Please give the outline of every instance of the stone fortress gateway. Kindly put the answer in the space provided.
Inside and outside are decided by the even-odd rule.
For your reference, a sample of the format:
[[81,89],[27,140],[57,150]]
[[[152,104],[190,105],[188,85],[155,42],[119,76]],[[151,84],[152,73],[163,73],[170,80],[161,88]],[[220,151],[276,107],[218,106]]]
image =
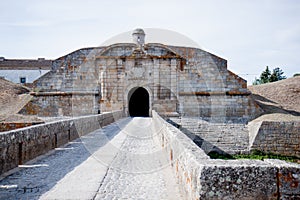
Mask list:
[[[30,97],[22,111],[23,113],[44,116],[64,116],[89,115],[63,119],[59,118],[43,124],[5,132],[0,135],[0,173],[3,174],[19,166],[21,170],[17,171],[0,181],[0,199],[25,198],[57,199],[59,197],[94,199],[112,198],[155,199],[183,199],[244,199],[300,199],[300,169],[299,164],[270,159],[258,160],[233,160],[211,159],[210,153],[240,154],[249,153],[254,150],[288,156],[300,156],[299,120],[292,121],[268,120],[256,118],[263,111],[254,103],[246,85],[246,81],[229,71],[225,60],[200,49],[149,43],[145,45],[145,32],[137,28],[133,33],[134,43],[114,44],[110,46],[80,49],[51,62],[51,70],[36,81]],[[55,150],[41,159],[37,159],[31,163],[26,163],[51,150]],[[107,161],[104,167],[94,155]],[[151,118],[129,118],[126,116],[151,116]],[[177,183],[181,194],[174,198]],[[166,167],[170,167],[170,172],[160,174]],[[1,64],[14,63],[14,60],[6,60]],[[78,183],[89,183],[87,188]],[[166,190],[173,194],[166,196]],[[168,116],[168,121],[160,116]],[[177,180],[170,182],[171,177]],[[158,198],[152,198],[154,193]]]
[[132,34],[133,43],[119,43],[108,46],[80,49],[53,61],[50,71],[35,82],[35,92],[31,93],[36,97],[21,112],[28,114],[37,114],[41,116],[64,116],[94,114],[117,110],[122,110],[130,116],[151,116],[151,110],[155,110],[163,116],[182,116],[197,117],[208,121],[227,122],[247,122],[261,113],[260,109],[251,98],[245,80],[233,73],[227,69],[227,61],[203,50],[195,48],[165,45],[156,43],[145,43],[145,32],[141,29],[135,29]]

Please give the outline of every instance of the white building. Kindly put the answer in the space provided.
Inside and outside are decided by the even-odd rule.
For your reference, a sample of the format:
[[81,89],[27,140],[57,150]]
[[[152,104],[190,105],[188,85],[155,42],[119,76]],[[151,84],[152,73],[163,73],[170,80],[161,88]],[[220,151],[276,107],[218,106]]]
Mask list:
[[5,59],[4,57],[0,57],[0,77],[13,82],[16,83],[21,83],[23,84],[28,83],[32,83],[40,77],[46,73],[50,71],[52,62],[51,60],[46,60],[43,58],[39,58],[36,60],[30,59]]

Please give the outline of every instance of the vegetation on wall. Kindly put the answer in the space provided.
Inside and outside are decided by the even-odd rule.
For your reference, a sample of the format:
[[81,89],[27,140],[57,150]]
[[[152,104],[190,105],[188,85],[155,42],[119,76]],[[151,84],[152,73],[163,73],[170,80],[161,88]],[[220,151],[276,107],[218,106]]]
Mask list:
[[208,153],[211,159],[222,159],[226,160],[239,159],[252,159],[256,160],[273,159],[277,159],[286,161],[291,162],[299,163],[300,162],[300,158],[294,156],[290,156],[280,155],[271,153],[267,153],[260,151],[257,150],[253,151],[249,154],[241,154],[233,155],[225,154],[227,155],[216,153],[218,152],[212,152]]

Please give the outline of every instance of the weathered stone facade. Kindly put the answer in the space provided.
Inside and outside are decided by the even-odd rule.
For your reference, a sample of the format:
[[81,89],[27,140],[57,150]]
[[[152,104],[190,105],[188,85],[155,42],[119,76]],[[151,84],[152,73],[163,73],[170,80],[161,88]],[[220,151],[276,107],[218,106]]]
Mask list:
[[[171,46],[153,43],[145,44],[145,32],[141,29],[136,29],[133,33],[133,39],[134,43],[114,44],[106,47],[102,47],[81,49],[53,61],[51,71],[35,82],[36,87],[34,95],[36,99],[30,104],[34,104],[35,110],[44,110],[36,114],[47,116],[92,114],[105,112],[113,110],[123,110],[131,115],[135,115],[136,109],[128,105],[135,105],[147,109],[136,114],[143,116],[151,115],[152,108],[163,115],[199,117],[206,120],[215,121],[247,121],[258,115],[260,111],[249,96],[250,92],[247,90],[246,81],[231,72],[227,68],[227,61],[203,50],[194,48]],[[143,96],[150,97],[146,101],[138,100],[133,102],[132,96]],[[22,112],[31,113],[33,105],[28,105]],[[140,87],[140,93],[136,93]]]

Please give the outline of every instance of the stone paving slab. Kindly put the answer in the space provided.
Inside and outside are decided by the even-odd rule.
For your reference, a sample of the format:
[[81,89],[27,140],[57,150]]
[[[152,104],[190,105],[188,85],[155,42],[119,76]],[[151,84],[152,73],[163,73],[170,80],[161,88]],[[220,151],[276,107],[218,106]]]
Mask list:
[[[113,138],[119,135],[121,129],[129,123],[131,119],[127,118],[95,131],[62,147],[58,148],[46,155],[40,157],[20,167],[11,175],[6,177],[0,181],[0,200],[13,199],[39,199],[44,194],[50,191],[52,188],[57,190],[56,184],[62,184],[64,177],[68,177],[77,170],[87,166],[85,162],[92,164],[96,163],[98,167],[100,162],[94,162],[91,154],[100,149],[107,149],[105,148],[100,148],[108,145],[117,145],[112,142]],[[70,191],[75,191],[83,185],[88,185],[83,183],[79,185],[74,184],[71,181],[68,186],[63,188]],[[106,170],[108,166],[103,164],[99,169],[99,171],[103,171],[103,166]],[[94,174],[87,171],[84,175],[88,177]],[[101,181],[101,177],[99,177],[98,183]],[[98,189],[99,183],[96,188]],[[68,196],[64,197],[68,199]],[[77,178],[82,178],[81,176]]]
[[152,118],[126,118],[89,134],[36,160],[26,165],[22,166],[14,173],[0,181],[0,199],[99,199],[182,199],[180,191],[166,157],[158,144],[158,138],[154,131],[152,131]]
[[170,166],[170,163],[166,164],[167,156],[158,144],[158,135],[152,130],[152,118],[135,118],[125,130],[127,130],[129,134],[117,155],[110,166],[107,174],[97,194],[96,200],[107,199],[182,199],[176,182]]

